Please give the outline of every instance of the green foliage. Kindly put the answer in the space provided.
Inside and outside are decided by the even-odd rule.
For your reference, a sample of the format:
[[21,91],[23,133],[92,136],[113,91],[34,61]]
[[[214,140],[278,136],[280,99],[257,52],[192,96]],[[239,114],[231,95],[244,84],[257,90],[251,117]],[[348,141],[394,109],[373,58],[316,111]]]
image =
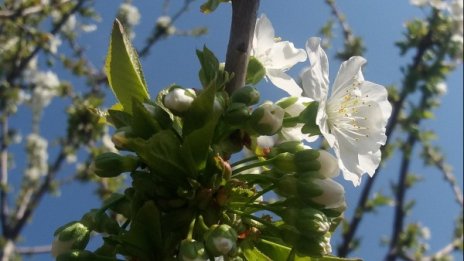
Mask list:
[[140,102],[144,102],[148,100],[149,96],[146,84],[138,57],[128,38],[126,35],[122,26],[117,19],[114,23],[106,61],[105,65],[105,69],[111,89],[123,107],[125,111],[131,114],[133,107],[132,103],[135,99]]

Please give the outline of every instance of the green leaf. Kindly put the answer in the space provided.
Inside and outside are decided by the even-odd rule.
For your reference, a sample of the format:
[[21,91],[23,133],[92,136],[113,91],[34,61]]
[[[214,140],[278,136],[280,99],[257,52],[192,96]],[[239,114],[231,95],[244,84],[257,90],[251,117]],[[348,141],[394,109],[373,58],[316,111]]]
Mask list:
[[268,240],[262,239],[258,241],[257,241],[256,245],[258,249],[267,255],[273,258],[273,260],[287,260],[291,250],[291,248]]
[[240,245],[241,248],[243,252],[243,254],[246,259],[246,260],[261,261],[283,260],[287,260],[286,259],[279,259],[275,257],[271,258],[270,258],[263,253],[250,242],[250,240],[244,240]]
[[155,175],[163,181],[175,186],[178,187],[186,184],[189,173],[186,169],[183,157],[181,154],[181,144],[179,139],[175,133],[171,130],[162,130],[151,137],[148,141],[138,138],[130,139],[129,144],[130,148],[135,151],[142,160],[150,169]]
[[218,60],[212,52],[205,46],[204,45],[203,50],[204,51],[197,50],[196,53],[201,65],[201,68],[199,72],[199,77],[202,84],[205,88],[209,86],[211,82],[215,80],[217,76],[217,73],[219,69],[219,62]]
[[161,130],[161,127],[154,116],[149,112],[147,110],[141,102],[135,99],[134,99],[132,103],[132,108],[133,114],[131,127],[135,136],[140,137],[147,139],[157,132]]
[[122,248],[126,250],[131,255],[139,260],[160,260],[159,256],[162,256],[162,241],[160,218],[160,213],[157,207],[153,201],[147,201],[138,211],[131,223],[129,232],[121,236],[121,241],[123,241]]
[[320,135],[321,133],[319,127],[316,123],[316,118],[318,110],[319,104],[318,102],[312,102],[307,105],[307,107],[300,113],[299,118],[301,122],[304,122],[304,126],[302,128],[302,133],[306,134],[315,135]]
[[251,84],[255,85],[256,84],[263,79],[266,73],[265,69],[261,63],[255,58],[254,57],[250,57],[248,64],[246,78],[246,84]]
[[215,88],[211,87],[206,89],[197,96],[184,118],[184,140],[182,148],[182,152],[187,162],[190,166],[190,169],[196,172],[205,167],[208,154],[213,139],[215,128],[222,111],[214,109],[214,102],[216,95]]
[[118,129],[122,127],[129,126],[132,120],[132,119],[131,115],[126,112],[115,110],[110,109],[109,111],[108,109],[109,118],[109,122],[114,125]]
[[119,21],[115,20],[112,31],[110,43],[105,64],[105,71],[107,75],[109,84],[113,92],[118,100],[122,105],[125,111],[131,114],[132,106],[132,100],[135,99],[142,102],[149,100],[149,96],[146,84],[138,57],[127,36],[124,32],[123,27]]

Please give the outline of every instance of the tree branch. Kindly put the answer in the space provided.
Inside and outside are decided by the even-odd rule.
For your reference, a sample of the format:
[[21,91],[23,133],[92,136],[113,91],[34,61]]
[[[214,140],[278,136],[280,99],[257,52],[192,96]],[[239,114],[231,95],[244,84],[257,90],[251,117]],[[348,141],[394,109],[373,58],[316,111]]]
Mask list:
[[336,17],[343,31],[345,42],[352,42],[354,37],[351,29],[344,16],[337,6],[336,5],[335,0],[326,0],[327,5],[331,8],[331,10],[332,14]]
[[30,255],[43,254],[50,253],[51,251],[51,245],[45,245],[43,246],[24,247],[16,247],[15,251],[17,254],[24,255]]
[[229,40],[226,57],[225,70],[234,75],[230,82],[226,85],[226,91],[230,94],[244,85],[249,57],[256,20],[257,12],[259,5],[259,0],[232,0],[232,19]]
[[0,135],[1,139],[0,150],[0,165],[1,163],[0,170],[0,219],[2,230],[3,237],[8,233],[9,228],[8,225],[8,221],[9,211],[7,195],[8,183],[8,150],[7,152],[8,146],[7,142],[8,136],[7,138],[8,132],[8,120],[6,115],[4,115],[1,120],[1,124],[0,128],[1,132]]

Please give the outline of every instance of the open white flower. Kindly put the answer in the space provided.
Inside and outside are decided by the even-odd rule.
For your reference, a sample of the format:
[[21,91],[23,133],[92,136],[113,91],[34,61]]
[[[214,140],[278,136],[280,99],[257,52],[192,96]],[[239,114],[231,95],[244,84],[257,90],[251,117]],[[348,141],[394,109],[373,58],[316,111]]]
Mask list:
[[385,144],[386,138],[385,131],[386,125],[391,113],[391,106],[387,99],[387,92],[385,87],[365,80],[360,68],[366,63],[365,59],[359,56],[353,57],[343,63],[340,68],[332,88],[332,95],[328,98],[328,62],[326,54],[320,46],[321,38],[310,38],[307,42],[306,46],[311,66],[302,74],[302,83],[305,95],[319,102],[319,106],[316,120],[321,132],[335,152],[341,170],[345,179],[352,181],[356,187],[360,184],[362,175],[367,172],[371,177],[379,165],[381,157],[380,146]]
[[297,63],[305,61],[307,57],[305,51],[294,47],[293,43],[286,41],[276,41],[274,29],[269,19],[263,14],[257,20],[253,38],[253,47],[251,53],[265,68],[267,78],[277,87],[285,91],[292,96],[301,96],[302,91],[295,81],[287,74],[285,72]]

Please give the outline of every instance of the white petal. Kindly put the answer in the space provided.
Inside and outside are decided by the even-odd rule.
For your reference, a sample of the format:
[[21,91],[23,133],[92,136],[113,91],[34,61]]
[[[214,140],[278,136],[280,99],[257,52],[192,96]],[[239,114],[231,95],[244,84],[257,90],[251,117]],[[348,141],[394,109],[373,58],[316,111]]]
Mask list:
[[319,150],[320,155],[319,156],[318,160],[321,164],[321,169],[318,171],[323,174],[325,178],[332,178],[338,176],[340,171],[337,160],[333,155],[328,152],[324,150]]
[[324,51],[320,46],[320,38],[309,38],[306,44],[306,49],[310,62],[310,66],[307,70],[302,73],[302,84],[304,91],[304,95],[315,100],[319,101],[326,98],[328,93],[328,86],[329,82],[328,77],[328,71],[329,69],[327,56]]
[[360,167],[368,173],[371,178],[374,174],[380,163],[381,159],[381,152],[382,151],[378,150],[375,152],[371,152],[367,154],[358,156],[359,160]]
[[293,43],[286,41],[282,41],[274,44],[270,51],[269,56],[271,60],[268,68],[286,70],[292,67],[297,63],[306,61],[307,57],[305,51],[302,49],[298,49],[294,47]]
[[367,81],[364,81],[359,87],[364,97],[368,98],[368,100],[374,101],[378,103],[382,112],[385,122],[387,121],[390,116],[392,111],[392,107],[389,101],[388,100],[388,93],[385,87],[384,86]]
[[324,205],[326,209],[334,209],[346,206],[345,199],[345,192],[344,187],[337,182],[329,178],[325,179],[315,179],[314,182],[323,189],[323,194],[319,196],[311,199],[317,203]]
[[273,84],[279,88],[285,91],[291,96],[301,96],[302,90],[296,83],[292,77],[285,73],[281,70],[277,69],[270,69],[266,70],[266,75]]
[[367,62],[364,58],[359,56],[355,56],[342,63],[332,88],[332,96],[336,95],[337,92],[342,89],[347,88],[352,85],[356,82],[360,82],[364,81],[363,74],[362,76],[361,67]]
[[274,29],[271,22],[266,16],[267,15],[262,14],[257,20],[253,40],[253,56],[257,56],[264,53],[274,45],[275,38],[275,34]]

